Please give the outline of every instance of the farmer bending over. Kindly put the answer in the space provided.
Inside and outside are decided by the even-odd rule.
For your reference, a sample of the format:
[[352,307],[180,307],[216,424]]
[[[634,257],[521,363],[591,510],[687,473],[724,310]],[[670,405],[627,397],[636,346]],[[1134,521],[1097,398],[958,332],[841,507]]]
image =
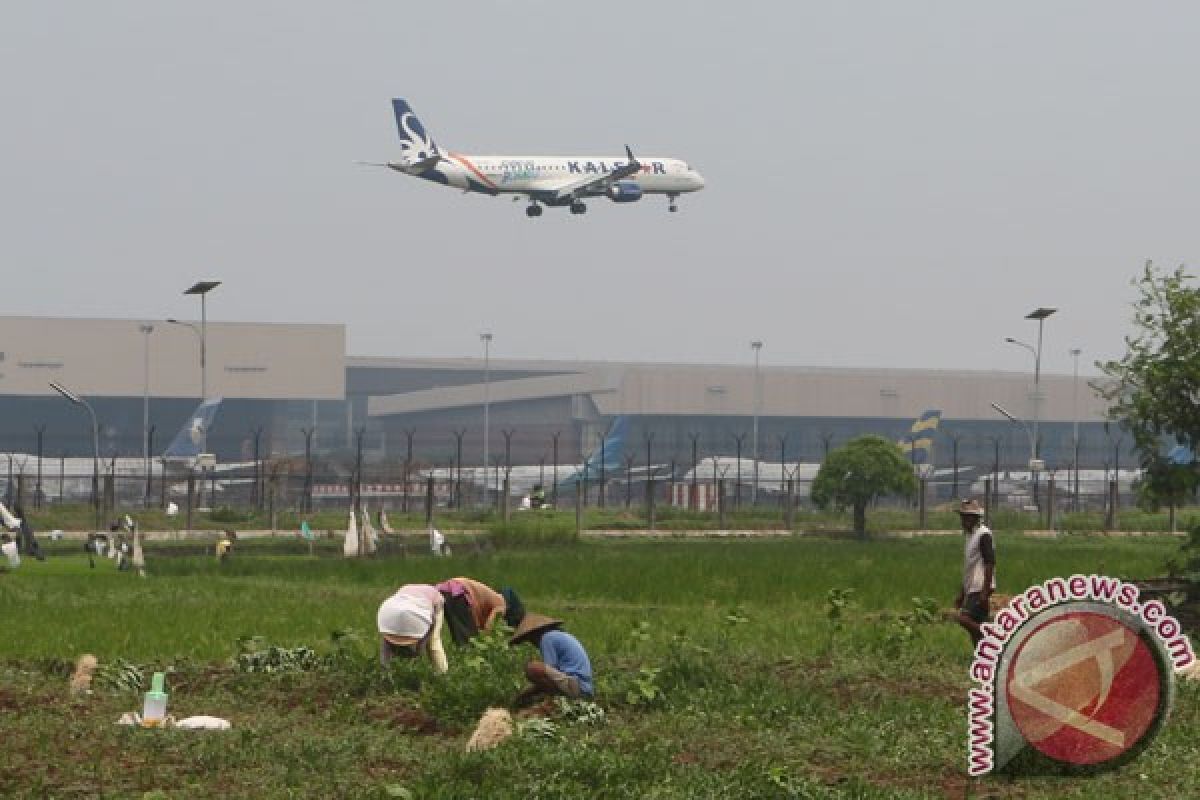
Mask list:
[[445,616],[456,645],[463,645],[480,631],[490,630],[495,620],[506,613],[506,602],[503,596],[482,582],[460,576],[435,585],[444,599]]
[[510,647],[526,641],[539,648],[543,661],[532,660],[526,664],[525,673],[531,684],[519,693],[515,701],[517,705],[527,704],[540,694],[561,695],[574,699],[593,696],[593,677],[589,657],[581,644],[573,635],[558,629],[563,622],[535,613],[529,613],[524,616],[510,640]]
[[428,655],[437,673],[445,673],[449,667],[441,638],[444,603],[442,595],[434,586],[423,584],[409,584],[402,587],[380,605],[377,614],[377,628],[380,634],[380,660],[385,666],[397,655],[414,657],[423,652]]
[[958,610],[957,622],[970,634],[973,645],[977,645],[982,636],[980,625],[988,618],[990,597],[995,588],[995,557],[992,532],[983,522],[984,511],[976,500],[963,500],[958,510],[965,537],[963,579],[954,607]]

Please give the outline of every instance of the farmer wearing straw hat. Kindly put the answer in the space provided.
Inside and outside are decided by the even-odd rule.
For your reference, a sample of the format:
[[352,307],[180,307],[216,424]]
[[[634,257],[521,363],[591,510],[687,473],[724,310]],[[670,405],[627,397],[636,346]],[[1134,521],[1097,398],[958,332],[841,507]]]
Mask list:
[[437,673],[445,673],[449,668],[441,637],[444,601],[441,593],[434,586],[422,584],[412,584],[403,586],[380,605],[377,614],[377,628],[380,634],[380,660],[385,666],[396,654],[414,657],[423,652],[428,655]]
[[958,613],[956,620],[970,635],[973,645],[977,644],[982,637],[980,626],[988,618],[990,597],[995,588],[995,556],[992,532],[983,522],[984,510],[976,500],[962,500],[958,509],[965,537],[963,579],[955,603]]
[[524,705],[540,694],[561,695],[574,699],[584,697],[591,698],[594,692],[592,671],[589,658],[581,643],[572,635],[560,629],[562,621],[531,612],[525,614],[510,640],[510,647],[527,641],[540,649],[542,661],[531,660],[525,667],[526,676],[531,684],[518,694],[515,704]]

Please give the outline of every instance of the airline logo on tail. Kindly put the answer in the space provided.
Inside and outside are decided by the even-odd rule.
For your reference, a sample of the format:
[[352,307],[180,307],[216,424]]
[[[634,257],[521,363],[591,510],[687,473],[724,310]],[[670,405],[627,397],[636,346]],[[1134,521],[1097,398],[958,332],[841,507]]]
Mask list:
[[903,454],[914,464],[932,464],[934,439],[941,417],[942,411],[930,409],[924,412],[913,424],[910,430],[898,443]]
[[401,146],[403,163],[415,169],[426,169],[433,166],[443,155],[405,100],[398,98],[392,100]]
[[200,454],[207,433],[210,429],[223,398],[214,398],[201,403],[173,439],[163,454],[164,459],[190,459]]

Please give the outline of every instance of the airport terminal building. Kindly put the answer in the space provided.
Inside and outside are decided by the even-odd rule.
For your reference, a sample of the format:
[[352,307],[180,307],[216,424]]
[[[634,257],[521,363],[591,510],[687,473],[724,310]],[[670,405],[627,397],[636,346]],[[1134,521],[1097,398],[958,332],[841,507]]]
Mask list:
[[[693,457],[752,455],[756,419],[760,460],[819,462],[826,451],[866,432],[899,439],[928,408],[943,412],[935,441],[934,462],[1022,468],[1028,459],[1035,398],[1031,373],[902,369],[855,369],[738,365],[654,364],[467,358],[463,359],[347,356],[345,325],[208,322],[204,331],[205,365],[201,371],[199,322],[0,316],[0,453],[36,454],[82,456],[92,454],[90,417],[49,386],[53,381],[88,401],[96,412],[101,455],[141,456],[146,430],[151,456],[160,452],[198,404],[203,384],[208,396],[224,398],[207,443],[222,462],[303,454],[306,440],[319,457],[340,458],[361,448],[368,463],[412,461],[427,464],[477,466],[482,459],[486,407],[490,460],[515,464],[578,463],[619,416],[628,420],[625,458],[689,466]],[[1051,469],[1071,464],[1078,419],[1080,467],[1095,469],[1136,464],[1129,438],[1104,422],[1105,404],[1082,377],[1042,375],[1038,408],[1041,454]],[[1021,421],[1013,423],[992,409],[995,402]]]

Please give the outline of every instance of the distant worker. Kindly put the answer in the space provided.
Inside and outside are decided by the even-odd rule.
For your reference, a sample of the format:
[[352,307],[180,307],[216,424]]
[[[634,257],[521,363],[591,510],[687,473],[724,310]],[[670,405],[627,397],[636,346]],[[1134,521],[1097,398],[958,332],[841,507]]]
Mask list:
[[990,599],[995,589],[995,570],[996,562],[992,532],[983,522],[984,510],[976,500],[962,500],[958,511],[965,538],[962,583],[955,602],[958,613],[956,620],[969,634],[973,645],[977,645],[982,637],[980,626],[988,619]]
[[110,536],[112,537],[117,569],[119,571],[127,571],[130,567],[130,561],[131,549],[127,537],[121,530],[120,524],[114,521],[110,526]]
[[215,552],[218,562],[225,562],[232,554],[236,540],[236,532],[232,530],[226,529],[218,540],[215,547]]
[[18,535],[19,549],[25,554],[33,557],[40,561],[44,561],[45,557],[35,536],[33,528],[21,504],[16,502],[13,507],[13,514],[19,518]]
[[380,605],[377,612],[377,629],[380,635],[380,661],[385,666],[396,656],[416,657],[422,653],[427,654],[436,672],[440,674],[447,672],[448,664],[441,638],[444,612],[444,598],[436,587],[425,584],[409,584],[401,587]]
[[21,561],[19,556],[17,544],[7,532],[0,534],[0,552],[7,558],[8,566],[14,569],[20,566]]
[[504,616],[507,609],[506,600],[500,593],[483,583],[469,578],[460,576],[435,585],[444,599],[445,618],[455,643],[461,645],[480,632],[490,630],[496,619]]
[[575,699],[592,697],[594,693],[593,675],[589,657],[578,639],[561,629],[562,621],[531,612],[524,616],[510,640],[510,647],[526,641],[538,648],[542,657],[541,661],[532,660],[526,664],[525,672],[530,684],[516,696],[516,705],[527,705],[540,695],[560,695]]

